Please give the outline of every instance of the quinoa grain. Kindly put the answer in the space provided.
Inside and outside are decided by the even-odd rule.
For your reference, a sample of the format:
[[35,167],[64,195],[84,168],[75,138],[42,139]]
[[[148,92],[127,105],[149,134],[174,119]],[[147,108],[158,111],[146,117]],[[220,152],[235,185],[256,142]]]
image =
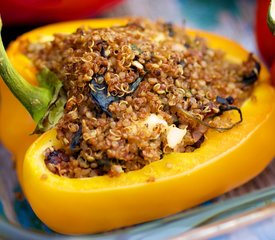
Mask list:
[[[64,110],[64,114],[57,125],[57,138],[64,143],[64,149],[48,149],[45,153],[45,162],[49,170],[57,174],[73,178],[90,177],[107,174],[111,176],[117,176],[121,173],[139,169],[152,162],[160,160],[164,154],[175,151],[184,152],[194,151],[203,141],[207,128],[198,121],[184,115],[180,109],[203,121],[212,115],[220,112],[220,105],[216,100],[217,95],[223,98],[232,96],[235,106],[241,106],[242,102],[250,95],[253,85],[247,85],[241,80],[255,68],[256,61],[250,55],[247,61],[241,64],[232,63],[226,60],[222,51],[209,48],[205,39],[188,36],[184,28],[173,25],[173,32],[167,30],[167,24],[160,21],[155,23],[145,19],[132,19],[126,26],[98,29],[86,28],[80,28],[71,34],[55,34],[51,41],[25,44],[24,52],[33,62],[37,69],[41,70],[45,67],[56,73],[62,82],[68,99]],[[173,149],[167,145],[166,132],[164,125],[158,124],[152,128],[142,123],[152,114],[159,116],[169,125],[188,130],[180,143]],[[108,107],[108,112],[102,110],[90,95],[100,90],[90,83],[93,78],[97,84],[104,86],[100,89],[107,91],[107,96],[112,96],[119,101],[113,101]],[[231,119],[216,117],[207,123],[216,126],[232,126]],[[77,150],[70,149],[70,146],[80,128],[81,136]],[[140,77],[143,77],[136,89],[132,91],[132,86]],[[54,157],[51,154],[57,151],[63,151]],[[155,181],[154,177],[149,177],[148,182]],[[173,166],[167,163],[167,169]]]

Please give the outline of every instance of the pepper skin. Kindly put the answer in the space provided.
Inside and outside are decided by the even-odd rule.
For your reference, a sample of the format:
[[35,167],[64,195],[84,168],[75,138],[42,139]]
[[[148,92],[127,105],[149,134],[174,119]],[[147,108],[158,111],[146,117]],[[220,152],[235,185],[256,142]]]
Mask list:
[[275,61],[275,38],[270,31],[266,22],[270,0],[257,0],[256,11],[256,16],[255,21],[256,19],[255,26],[255,30],[258,48],[261,54],[261,55],[266,62],[268,66],[271,66],[272,62]]
[[0,12],[4,20],[5,24],[13,25],[26,24],[42,24],[61,21],[66,21],[76,19],[80,19],[85,17],[89,17],[97,15],[102,12],[121,2],[120,0],[82,0],[80,5],[78,1],[72,0],[40,0],[42,1],[28,0],[23,1],[21,0],[1,0]]
[[[35,123],[27,111],[24,107],[13,95],[3,81],[0,81],[0,94],[1,98],[0,113],[0,138],[3,145],[12,153],[12,157],[16,164],[16,168],[22,168],[22,164],[17,163],[22,163],[27,149],[30,145],[37,137],[36,135],[31,135],[31,134],[35,128]],[[27,58],[17,52],[14,52],[12,47],[8,51],[9,58],[13,63],[19,73],[27,79],[30,83],[35,84],[36,82],[33,67]],[[22,183],[22,169],[17,171],[19,182]],[[18,43],[14,43],[11,45],[13,46]],[[17,161],[19,159],[22,161]]]
[[[275,154],[275,142],[273,138],[275,130],[275,91],[269,84],[269,74],[263,65],[260,78],[250,98],[242,106],[244,121],[239,125],[230,130],[220,133],[210,129],[206,135],[207,139],[200,148],[191,153],[174,153],[167,155],[160,161],[155,162],[139,170],[127,173],[123,173],[118,177],[101,176],[92,178],[72,179],[58,176],[50,172],[45,165],[43,154],[46,148],[53,146],[60,146],[54,129],[45,133],[35,141],[27,151],[23,165],[23,189],[34,211],[41,220],[55,231],[68,234],[79,234],[99,232],[148,221],[170,215],[191,207],[217,196],[246,182],[261,172],[266,166]],[[234,42],[215,35],[203,32],[188,30],[191,35],[198,35],[207,38],[211,47],[222,49],[226,52],[228,58],[234,61],[239,62],[246,59],[248,53]],[[35,40],[39,36],[56,32],[71,32],[81,25],[90,25],[96,27],[103,27],[109,24],[97,26],[98,21],[89,20],[80,22],[58,24],[36,30],[22,36]],[[22,55],[18,52],[19,42],[15,42],[10,49],[14,54],[13,63],[21,64],[19,59]],[[234,119],[235,113],[229,113]],[[113,25],[113,20],[108,23]]]
[[275,86],[275,36],[271,34],[271,29],[268,28],[268,24],[266,24],[267,17],[271,15],[271,10],[269,7],[271,3],[271,1],[267,0],[257,0],[256,11],[256,17],[255,30],[258,48],[261,54],[261,55],[266,62],[268,66],[269,67],[270,67],[272,85]]
[[[22,163],[27,149],[38,136],[30,134],[35,130],[35,123],[27,111],[10,91],[3,81],[0,81],[0,94],[1,98],[0,117],[0,140],[8,150],[9,149],[16,164],[17,173],[19,181],[22,186]],[[37,85],[36,74],[36,69],[27,57],[20,53],[20,44],[21,40],[27,38],[32,41],[39,41],[44,35],[48,36],[55,32],[71,32],[84,23],[81,21],[75,21],[68,24],[54,24],[46,27],[42,27],[22,35],[15,41],[10,44],[7,50],[8,57],[15,68],[24,79],[34,85]],[[95,27],[108,27],[108,26],[125,24],[128,21],[125,19],[103,19],[99,20],[94,20],[90,22],[90,26]]]

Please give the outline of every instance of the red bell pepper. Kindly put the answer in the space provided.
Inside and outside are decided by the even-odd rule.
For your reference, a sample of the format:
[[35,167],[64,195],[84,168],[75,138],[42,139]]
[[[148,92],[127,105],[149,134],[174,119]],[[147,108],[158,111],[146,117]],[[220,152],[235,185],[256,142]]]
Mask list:
[[46,23],[76,19],[89,17],[94,16],[100,12],[122,1],[120,0],[82,0],[80,1],[74,0],[12,0],[1,0],[0,8],[1,16],[6,25],[14,25],[39,24]]
[[273,85],[275,85],[275,38],[270,31],[266,22],[267,21],[268,11],[270,3],[270,1],[268,0],[258,0],[257,2],[256,15],[256,36],[258,47],[259,50],[263,58],[268,66],[271,67],[271,74]]

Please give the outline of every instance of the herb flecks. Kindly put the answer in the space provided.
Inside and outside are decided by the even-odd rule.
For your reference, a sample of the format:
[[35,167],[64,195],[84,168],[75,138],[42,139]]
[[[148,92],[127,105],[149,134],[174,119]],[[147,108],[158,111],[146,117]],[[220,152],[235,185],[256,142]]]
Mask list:
[[[232,129],[234,127],[239,124],[243,121],[243,118],[241,110],[236,106],[234,106],[230,105],[234,102],[234,99],[230,96],[226,98],[223,98],[219,96],[216,97],[216,101],[219,105],[220,104],[218,113],[213,114],[208,116],[205,120],[202,120],[200,119],[191,112],[185,110],[181,108],[178,108],[179,112],[205,126],[211,129],[213,129],[221,132],[224,131]],[[240,119],[236,122],[231,125],[232,126],[226,127],[219,127],[213,126],[208,122],[218,116],[220,116],[224,113],[230,111],[237,111],[239,115]]]
[[112,102],[117,101],[120,99],[118,98],[120,97],[111,95],[108,91],[108,87],[105,81],[102,81],[100,84],[100,81],[97,81],[97,78],[102,77],[104,76],[96,76],[90,81],[90,85],[91,91],[90,91],[92,98],[102,111],[106,113],[110,116],[111,116],[111,114],[108,110],[108,107]]
[[100,54],[102,57],[106,58],[107,57],[105,51],[104,47],[101,47]]
[[216,102],[221,104],[224,105],[232,105],[234,102],[234,98],[232,96],[226,97],[228,98],[223,98],[219,96],[216,97]]
[[58,149],[60,150],[53,150],[53,151],[46,154],[46,158],[45,160],[46,164],[51,164],[56,165],[62,162],[62,161],[67,162],[69,161],[69,157],[68,156],[63,149]]
[[98,81],[99,78],[105,78],[102,76],[96,76],[90,81],[90,85],[91,91],[90,91],[92,98],[97,105],[98,106],[99,106],[102,111],[106,113],[110,116],[112,116],[108,109],[109,105],[114,102],[117,102],[125,98],[126,96],[135,92],[141,82],[144,78],[145,74],[141,77],[137,78],[134,82],[129,85],[129,91],[128,93],[123,95],[124,96],[115,96],[111,94],[108,90],[108,85],[107,85],[105,80],[103,81]]
[[78,146],[79,146],[81,138],[82,138],[82,125],[80,125],[78,130],[74,135],[71,142],[70,147],[71,150],[75,150],[77,147]]
[[135,44],[131,44],[131,48],[132,50],[137,52],[139,54],[143,53],[142,52],[142,50]]
[[237,106],[233,106],[234,101],[233,97],[230,96],[226,98],[223,98],[219,96],[216,97],[216,102],[220,104],[219,108],[219,112],[211,116],[213,118],[217,117],[215,116],[220,116],[224,113],[230,111],[237,111],[239,115],[240,118],[239,121],[238,121],[234,123],[229,127],[221,128],[216,128],[222,131],[229,130],[231,129],[243,121],[243,118],[241,110]]
[[139,85],[144,78],[144,76],[143,76],[141,77],[140,77],[135,81],[131,84],[130,85],[130,93],[132,93],[136,91]]

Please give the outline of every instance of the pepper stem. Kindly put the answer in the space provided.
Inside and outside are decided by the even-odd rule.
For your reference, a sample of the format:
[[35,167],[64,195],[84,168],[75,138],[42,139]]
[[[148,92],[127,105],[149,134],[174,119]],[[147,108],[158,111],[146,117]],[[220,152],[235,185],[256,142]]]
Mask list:
[[[0,75],[8,87],[14,95],[24,106],[37,124],[46,111],[51,100],[51,94],[49,89],[34,86],[27,82],[14,68],[9,60],[2,42],[1,33],[0,36]],[[0,34],[2,29],[2,21],[0,17]]]

